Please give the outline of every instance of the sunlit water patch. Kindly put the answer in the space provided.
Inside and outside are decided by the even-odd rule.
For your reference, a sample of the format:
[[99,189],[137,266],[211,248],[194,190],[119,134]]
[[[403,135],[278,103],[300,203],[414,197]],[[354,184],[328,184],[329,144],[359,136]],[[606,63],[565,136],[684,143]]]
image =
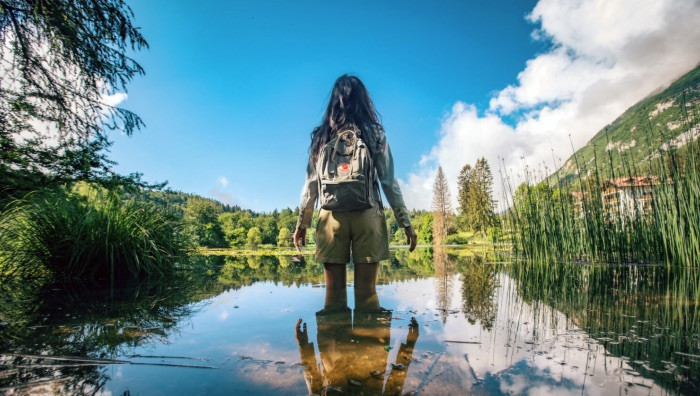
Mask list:
[[675,272],[656,267],[546,267],[530,264],[504,265],[462,252],[420,250],[412,254],[398,250],[391,261],[382,264],[376,296],[357,292],[351,281],[346,291],[326,296],[321,265],[271,257],[201,257],[202,273],[94,293],[94,285],[41,285],[4,288],[0,334],[0,391],[9,394],[39,393],[156,394],[336,394],[468,394],[697,394],[700,388],[700,340],[698,334],[698,271],[687,270]]

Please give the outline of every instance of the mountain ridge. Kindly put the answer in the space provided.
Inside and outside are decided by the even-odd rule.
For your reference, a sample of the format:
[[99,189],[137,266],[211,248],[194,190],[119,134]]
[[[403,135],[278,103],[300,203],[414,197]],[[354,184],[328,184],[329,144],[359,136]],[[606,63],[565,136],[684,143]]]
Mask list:
[[[629,175],[633,173],[650,173],[650,160],[659,156],[660,150],[677,149],[682,156],[684,147],[690,139],[697,139],[700,134],[697,109],[700,102],[700,63],[691,70],[678,78],[665,88],[658,88],[630,107],[614,120],[599,131],[582,147],[577,150],[553,173],[549,177],[549,181],[553,183],[559,180],[565,185],[577,179],[580,171],[582,178],[589,177],[596,168],[603,177],[612,177],[620,174]],[[643,176],[646,174],[635,174],[635,176]]]

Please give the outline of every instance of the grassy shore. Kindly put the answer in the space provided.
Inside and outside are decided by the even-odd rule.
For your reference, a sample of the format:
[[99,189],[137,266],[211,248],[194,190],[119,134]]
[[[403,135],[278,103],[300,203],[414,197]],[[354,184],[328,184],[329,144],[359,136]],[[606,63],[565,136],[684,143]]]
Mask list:
[[28,278],[47,275],[56,280],[101,279],[110,281],[145,277],[151,275],[165,275],[173,272],[191,250],[189,239],[182,233],[182,223],[173,215],[154,205],[124,200],[109,191],[90,189],[80,192],[59,189],[33,192],[23,199],[12,202],[0,216],[0,275]]

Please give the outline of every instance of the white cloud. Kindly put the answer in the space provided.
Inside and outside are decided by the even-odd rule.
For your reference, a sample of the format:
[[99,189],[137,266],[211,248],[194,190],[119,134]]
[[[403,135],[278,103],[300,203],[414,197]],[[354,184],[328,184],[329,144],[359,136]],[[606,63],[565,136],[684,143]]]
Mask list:
[[224,176],[221,176],[218,180],[218,181],[221,186],[225,188],[229,183],[228,179]]
[[[439,141],[422,160],[417,171],[408,175],[408,183],[402,183],[408,206],[414,208],[429,208],[432,194],[432,179],[438,164],[442,166],[452,187],[452,196],[456,198],[456,178],[462,166],[484,156],[490,162],[496,184],[493,191],[500,192],[499,157],[506,168],[522,173],[524,163],[537,169],[543,163],[549,167],[541,173],[551,172],[553,167],[552,152],[566,160],[572,153],[571,144],[577,149],[584,145],[593,135],[632,105],[653,91],[668,84],[697,65],[700,60],[700,0],[622,0],[613,2],[602,0],[540,0],[527,18],[538,25],[532,38],[548,38],[552,43],[551,49],[529,60],[518,76],[518,83],[504,88],[493,97],[488,110],[481,114],[473,105],[457,102],[442,123]],[[505,122],[503,116],[516,116],[514,125]]]

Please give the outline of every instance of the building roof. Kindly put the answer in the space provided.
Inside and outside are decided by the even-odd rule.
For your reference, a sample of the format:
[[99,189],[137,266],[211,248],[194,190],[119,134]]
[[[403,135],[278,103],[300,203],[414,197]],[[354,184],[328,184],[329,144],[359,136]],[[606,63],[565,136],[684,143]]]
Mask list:
[[656,185],[660,184],[659,178],[655,176],[638,176],[636,177],[616,178],[606,179],[604,183],[605,186],[611,186],[619,188],[632,187],[640,187]]

